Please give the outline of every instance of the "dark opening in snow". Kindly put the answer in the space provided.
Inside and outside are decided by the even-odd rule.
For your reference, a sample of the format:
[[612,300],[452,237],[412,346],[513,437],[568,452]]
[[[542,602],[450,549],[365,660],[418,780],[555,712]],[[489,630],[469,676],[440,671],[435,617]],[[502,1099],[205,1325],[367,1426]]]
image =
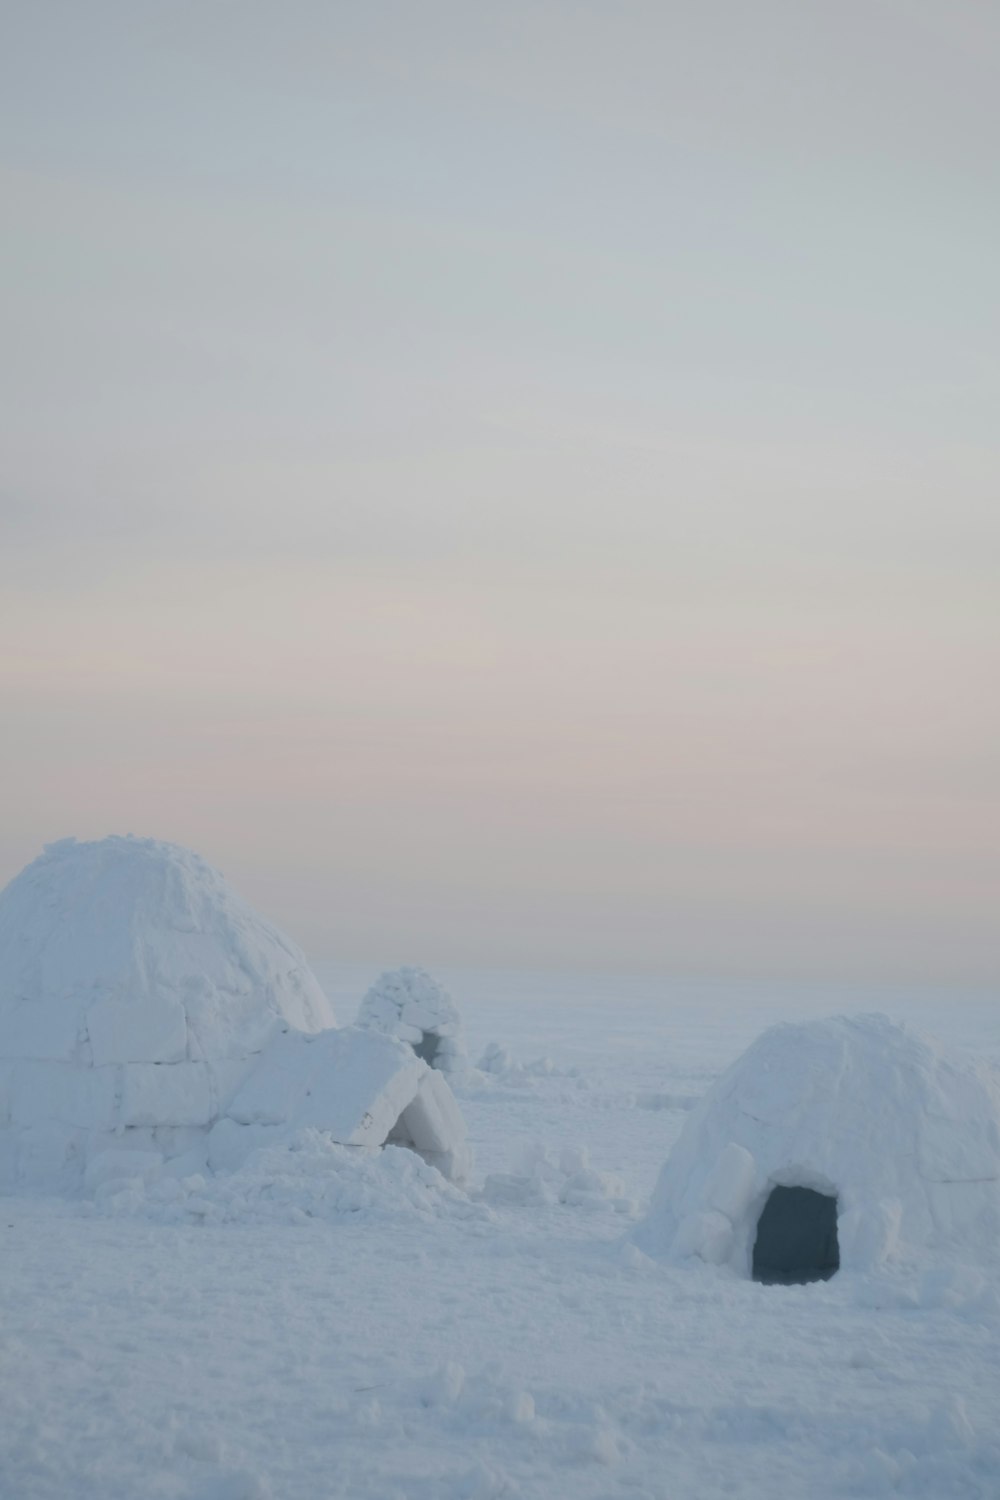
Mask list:
[[420,1041],[413,1044],[414,1052],[432,1067],[440,1045],[440,1038],[434,1032],[423,1032]]
[[753,1252],[752,1279],[771,1284],[798,1284],[828,1279],[838,1270],[840,1262],[837,1229],[837,1198],[808,1188],[779,1186],[773,1189],[759,1218]]

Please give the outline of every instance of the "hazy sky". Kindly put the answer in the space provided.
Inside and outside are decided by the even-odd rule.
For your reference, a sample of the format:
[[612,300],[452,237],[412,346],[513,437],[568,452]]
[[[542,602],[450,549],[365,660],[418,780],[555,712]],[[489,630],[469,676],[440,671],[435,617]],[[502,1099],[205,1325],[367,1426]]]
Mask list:
[[317,956],[995,981],[1000,970],[1000,7],[978,0],[519,0],[14,2],[0,11],[3,321],[0,337],[0,797],[0,885],[52,838],[136,831],[194,846]]

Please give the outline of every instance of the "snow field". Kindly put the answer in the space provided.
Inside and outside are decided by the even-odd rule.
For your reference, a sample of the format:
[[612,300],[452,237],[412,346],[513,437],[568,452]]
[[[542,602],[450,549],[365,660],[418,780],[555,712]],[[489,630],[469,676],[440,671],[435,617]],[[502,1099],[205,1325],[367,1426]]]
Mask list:
[[[459,1096],[478,1162],[466,1196],[408,1151],[360,1152],[307,1131],[277,1156],[263,1146],[230,1176],[200,1182],[108,1178],[90,1208],[60,1200],[3,1199],[4,1279],[0,1348],[0,1494],[13,1500],[307,1500],[463,1500],[504,1495],[529,1500],[803,1495],[995,1500],[999,1490],[1000,1301],[995,1263],[926,1262],[904,1269],[845,1272],[815,1287],[764,1287],[715,1268],[653,1262],[626,1238],[698,1096],[770,1021],[842,1009],[892,1008],[892,997],[695,992],[644,982],[463,975],[448,980],[462,1004],[473,1058],[498,1040],[511,1064]],[[996,1056],[996,1012],[974,1000],[920,996],[910,1009],[916,1025],[942,1029]],[[336,970],[324,975],[346,1019],[371,977]],[[489,1178],[514,1179],[511,1191],[489,1191]],[[552,1070],[523,1065],[545,1055]]]

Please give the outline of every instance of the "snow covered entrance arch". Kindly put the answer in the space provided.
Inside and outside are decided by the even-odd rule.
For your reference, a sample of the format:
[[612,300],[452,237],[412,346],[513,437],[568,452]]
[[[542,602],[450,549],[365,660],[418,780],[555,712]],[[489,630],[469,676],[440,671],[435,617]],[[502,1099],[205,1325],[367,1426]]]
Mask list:
[[636,1244],[653,1256],[678,1261],[692,1257],[768,1281],[822,1280],[839,1268],[857,1270],[938,1253],[963,1259],[996,1258],[1000,1241],[1000,1076],[988,1063],[954,1056],[938,1043],[879,1015],[773,1026],[716,1082],[689,1118],[660,1175],[646,1220],[635,1231]]

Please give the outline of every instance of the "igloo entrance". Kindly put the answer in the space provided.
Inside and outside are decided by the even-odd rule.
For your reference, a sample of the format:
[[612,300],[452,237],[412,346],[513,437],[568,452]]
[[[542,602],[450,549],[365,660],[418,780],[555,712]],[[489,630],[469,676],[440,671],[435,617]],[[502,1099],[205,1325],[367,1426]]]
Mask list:
[[777,1187],[771,1191],[759,1218],[753,1251],[752,1270],[753,1279],[768,1284],[799,1284],[828,1279],[838,1270],[840,1262],[837,1228],[837,1197],[804,1187]]
[[440,1046],[440,1037],[435,1033],[425,1030],[421,1035],[420,1040],[412,1044],[415,1054],[433,1068]]

